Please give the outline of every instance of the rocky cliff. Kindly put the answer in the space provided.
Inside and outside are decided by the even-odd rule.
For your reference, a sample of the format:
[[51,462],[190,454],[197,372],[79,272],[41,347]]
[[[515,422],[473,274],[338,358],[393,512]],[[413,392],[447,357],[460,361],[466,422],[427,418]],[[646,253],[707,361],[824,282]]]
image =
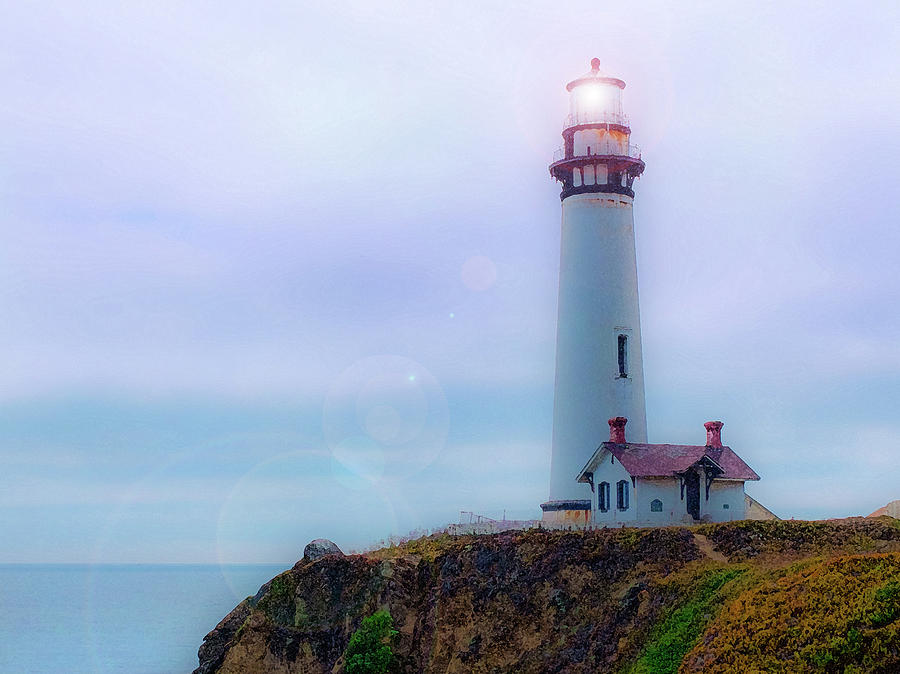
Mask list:
[[389,611],[398,632],[393,647],[402,672],[672,672],[825,671],[900,672],[900,521],[885,517],[825,522],[739,522],[690,528],[612,529],[588,532],[528,531],[494,535],[427,538],[364,555],[332,555],[302,561],[261,588],[257,595],[242,602],[204,639],[196,674],[273,672],[290,673],[343,672],[343,652],[362,619],[382,609]]

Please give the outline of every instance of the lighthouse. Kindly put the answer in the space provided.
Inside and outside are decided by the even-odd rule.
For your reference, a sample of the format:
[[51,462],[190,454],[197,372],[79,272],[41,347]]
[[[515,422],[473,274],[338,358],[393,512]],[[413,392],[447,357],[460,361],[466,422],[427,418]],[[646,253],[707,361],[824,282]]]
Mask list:
[[625,82],[601,72],[599,59],[592,59],[590,71],[567,84],[571,105],[562,131],[563,143],[549,168],[551,176],[561,184],[562,210],[555,391],[549,500],[542,505],[544,522],[559,524],[581,524],[590,517],[592,485],[576,481],[584,465],[609,434],[609,419],[626,417],[630,442],[646,443],[647,437],[633,210],[634,197],[633,184],[645,168],[638,148],[631,143],[631,128],[622,101]]

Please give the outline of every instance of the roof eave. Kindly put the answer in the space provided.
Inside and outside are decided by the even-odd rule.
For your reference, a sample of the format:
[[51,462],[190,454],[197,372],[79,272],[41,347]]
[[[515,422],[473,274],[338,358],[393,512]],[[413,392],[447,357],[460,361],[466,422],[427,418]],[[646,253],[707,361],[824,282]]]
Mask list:
[[[638,474],[633,476],[639,479],[657,479],[676,478],[681,477],[681,471],[676,471],[666,474]],[[725,475],[716,476],[714,479],[733,481],[757,481],[761,479],[754,471],[754,477],[748,477]]]
[[586,476],[589,473],[593,473],[599,463],[603,451],[609,451],[612,453],[610,448],[607,446],[611,443],[603,442],[594,452],[584,466],[579,472],[575,480],[580,483],[588,483],[588,480]]

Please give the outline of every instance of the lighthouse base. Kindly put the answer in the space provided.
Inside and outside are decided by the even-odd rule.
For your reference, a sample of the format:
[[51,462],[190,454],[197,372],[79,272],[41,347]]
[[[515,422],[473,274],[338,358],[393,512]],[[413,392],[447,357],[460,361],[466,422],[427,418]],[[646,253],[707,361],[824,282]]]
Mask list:
[[546,525],[554,527],[583,527],[590,523],[591,505],[590,500],[558,500],[541,503],[542,515],[542,522]]

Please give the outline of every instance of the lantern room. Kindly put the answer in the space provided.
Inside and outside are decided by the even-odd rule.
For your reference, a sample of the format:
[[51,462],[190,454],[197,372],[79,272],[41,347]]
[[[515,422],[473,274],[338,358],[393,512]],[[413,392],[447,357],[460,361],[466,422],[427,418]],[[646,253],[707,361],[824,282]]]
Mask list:
[[591,70],[567,85],[570,96],[570,110],[562,131],[564,144],[555,154],[550,169],[551,175],[562,184],[561,198],[587,192],[615,193],[633,197],[632,183],[644,170],[639,148],[631,143],[629,122],[623,108],[624,81],[601,72],[599,58],[591,60]]
[[622,93],[626,83],[618,78],[611,77],[599,70],[600,60],[595,58],[591,61],[592,70],[569,83],[566,88],[570,93],[570,112],[566,126],[595,123],[607,123],[627,127],[629,122],[623,112]]

